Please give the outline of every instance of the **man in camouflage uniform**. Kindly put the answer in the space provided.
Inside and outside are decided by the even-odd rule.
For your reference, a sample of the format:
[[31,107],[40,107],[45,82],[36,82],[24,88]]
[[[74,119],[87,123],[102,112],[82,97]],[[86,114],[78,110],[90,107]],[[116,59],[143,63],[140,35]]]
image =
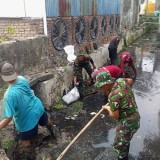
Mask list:
[[93,80],[91,75],[92,73],[92,69],[90,65],[90,63],[92,64],[93,68],[97,68],[96,67],[94,64],[94,62],[92,58],[88,55],[83,54],[82,50],[81,52],[80,50],[77,55],[77,57],[74,62],[74,86],[77,86],[78,89],[82,98],[83,94],[83,80],[82,69],[84,68],[88,74],[91,81],[92,82]]
[[[110,116],[118,120],[118,125],[116,131],[116,135],[113,147],[117,156],[118,156],[118,160],[128,160],[128,156],[130,144],[130,142],[133,136],[136,132],[140,126],[140,116],[138,111],[136,102],[131,87],[133,83],[133,80],[128,78],[120,78],[115,81],[115,79],[111,78],[110,74],[107,72],[100,72],[96,77],[96,81],[95,86],[99,87],[107,94],[108,98],[108,103],[104,106],[102,106],[102,108],[108,111]],[[108,94],[109,91],[109,96]]]

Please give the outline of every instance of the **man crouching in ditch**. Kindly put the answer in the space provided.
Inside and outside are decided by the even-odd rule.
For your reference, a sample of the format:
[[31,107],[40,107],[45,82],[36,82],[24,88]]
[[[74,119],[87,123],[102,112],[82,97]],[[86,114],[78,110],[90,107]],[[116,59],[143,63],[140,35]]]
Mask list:
[[2,107],[2,115],[3,119],[0,123],[0,130],[6,126],[11,122],[13,118],[16,129],[20,132],[20,137],[22,145],[22,155],[19,155],[18,159],[32,159],[32,160],[36,159],[34,149],[31,143],[33,139],[35,139],[38,133],[38,125],[45,126],[48,128],[53,138],[57,138],[54,135],[52,128],[52,122],[45,111],[43,106],[39,98],[35,96],[33,92],[30,87],[29,82],[22,76],[17,76],[17,73],[14,65],[6,61],[2,63],[1,64],[0,71],[2,80],[7,83],[8,83],[8,88],[5,93],[4,95]]

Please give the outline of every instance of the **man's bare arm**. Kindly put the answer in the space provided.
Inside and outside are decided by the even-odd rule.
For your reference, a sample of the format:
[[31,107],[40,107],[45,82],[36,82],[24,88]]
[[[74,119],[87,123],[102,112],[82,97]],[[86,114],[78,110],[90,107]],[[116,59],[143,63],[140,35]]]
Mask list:
[[109,105],[107,103],[106,105],[101,107],[106,110],[107,110],[110,116],[116,119],[120,118],[119,117],[119,110],[117,110],[113,112],[111,110]]
[[134,81],[130,78],[125,78],[126,83],[130,85],[132,88],[133,82]]
[[12,121],[12,117],[8,118],[4,118],[1,122],[0,120],[0,130],[5,127]]

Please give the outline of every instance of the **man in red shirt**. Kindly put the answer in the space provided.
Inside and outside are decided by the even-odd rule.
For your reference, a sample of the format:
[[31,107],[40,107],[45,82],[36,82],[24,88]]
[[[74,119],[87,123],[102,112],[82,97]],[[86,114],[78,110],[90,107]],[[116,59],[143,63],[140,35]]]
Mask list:
[[132,69],[134,73],[134,78],[136,78],[137,74],[136,69],[134,65],[134,59],[131,54],[131,52],[122,52],[120,55],[120,66],[122,73],[125,78],[131,78],[131,74],[130,76],[129,73],[130,69]]
[[106,66],[99,68],[100,69],[93,72],[92,73],[92,77],[95,78],[98,73],[103,72],[109,72],[112,78],[118,78],[122,77],[121,70],[120,68],[115,65],[110,65]]

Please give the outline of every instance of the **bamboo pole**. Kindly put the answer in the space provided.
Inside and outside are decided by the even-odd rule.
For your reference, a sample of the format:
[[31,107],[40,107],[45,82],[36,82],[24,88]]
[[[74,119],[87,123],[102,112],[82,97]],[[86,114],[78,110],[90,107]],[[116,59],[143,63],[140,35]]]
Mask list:
[[65,149],[59,156],[56,160],[61,160],[66,153],[69,149],[75,142],[82,134],[95,120],[101,113],[104,109],[102,108],[88,123],[87,124],[77,135]]

